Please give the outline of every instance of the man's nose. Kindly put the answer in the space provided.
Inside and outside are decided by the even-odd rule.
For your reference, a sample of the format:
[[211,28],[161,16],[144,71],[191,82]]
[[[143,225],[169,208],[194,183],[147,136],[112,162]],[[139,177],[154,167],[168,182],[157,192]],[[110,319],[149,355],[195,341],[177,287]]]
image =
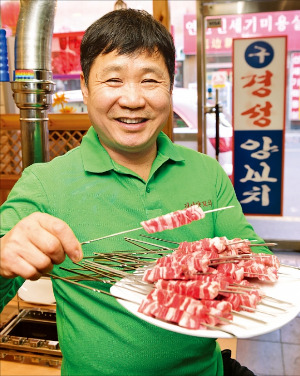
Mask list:
[[127,84],[123,86],[120,92],[119,103],[120,106],[130,108],[139,108],[144,106],[146,101],[145,100],[145,96],[143,91],[139,84],[133,83],[129,84]]

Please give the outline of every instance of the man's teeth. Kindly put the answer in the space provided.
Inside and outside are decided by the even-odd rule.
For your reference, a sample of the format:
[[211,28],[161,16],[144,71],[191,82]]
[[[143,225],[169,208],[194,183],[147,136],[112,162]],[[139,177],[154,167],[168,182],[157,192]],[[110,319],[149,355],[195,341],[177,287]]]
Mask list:
[[142,122],[145,120],[142,118],[131,119],[125,118],[119,118],[119,122],[120,121],[127,124],[137,124]]

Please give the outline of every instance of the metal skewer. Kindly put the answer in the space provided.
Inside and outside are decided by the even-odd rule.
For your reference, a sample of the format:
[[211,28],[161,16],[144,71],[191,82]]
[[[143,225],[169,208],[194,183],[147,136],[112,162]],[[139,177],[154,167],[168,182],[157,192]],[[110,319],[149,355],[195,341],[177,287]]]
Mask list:
[[[122,280],[122,286],[118,286],[126,290],[147,294],[147,292],[139,289],[147,283],[139,281],[138,287],[134,275],[126,273],[123,271],[116,269],[98,263],[87,261],[82,264],[74,263],[84,269],[92,271],[100,275],[103,274],[107,278],[111,278],[111,280],[104,280],[96,276],[88,275],[90,276],[77,272],[79,276],[86,277],[112,285],[119,280],[118,278],[126,277],[127,281]],[[93,287],[87,286],[69,279],[50,274],[47,275],[81,287],[89,289],[95,292],[102,293],[123,300],[139,304],[139,302],[134,300],[131,298],[116,296],[113,294]],[[136,258],[131,256],[133,254],[116,253],[112,258],[112,262],[118,262],[117,257],[121,256],[120,262],[123,269],[123,262],[129,258],[129,263]],[[274,317],[276,315],[263,310],[246,306],[239,306],[244,310],[254,313],[256,312]],[[253,320],[259,323],[266,323],[265,321],[244,315],[235,311],[232,311],[233,314],[244,318],[245,319]],[[225,323],[242,327],[242,325],[233,322],[225,318],[212,315],[213,316],[220,320],[220,324]],[[286,309],[271,305],[262,301],[259,303],[273,309],[285,312]],[[235,334],[223,330],[218,326],[203,325],[210,329],[223,331],[234,336]],[[229,293],[244,294],[243,288],[225,291],[219,291]],[[107,254],[101,254],[100,252],[99,256],[110,256]],[[75,270],[70,270],[62,268],[63,269],[75,273]],[[88,267],[94,265],[96,269]],[[133,282],[135,286],[131,286]],[[265,295],[264,298],[268,298]]]
[[[248,315],[235,310],[232,310],[231,312],[234,316],[238,316],[243,318],[246,319],[252,320],[262,324],[267,324],[267,322],[265,321],[252,316],[248,316]],[[248,311],[243,311],[246,312]]]
[[72,284],[88,289],[94,291],[94,292],[103,293],[107,295],[111,295],[111,294],[103,290],[101,290],[85,285],[79,283],[75,281],[55,275],[51,274],[52,273],[48,273],[44,276],[51,277],[54,279],[58,279],[69,283]]
[[109,292],[91,287],[65,278],[56,275],[50,274],[52,273],[48,273],[44,276],[51,277],[54,279],[58,279],[71,284],[77,285],[77,286],[91,290],[94,292],[100,293],[109,296],[126,301],[128,301],[132,303],[138,304],[140,303],[136,301],[132,298],[130,299],[113,295]]
[[268,307],[272,307],[270,308],[277,310],[284,312],[287,312],[287,309],[281,308],[280,307],[268,304],[262,301],[258,304],[260,304]]
[[[48,273],[44,276],[51,277],[54,279],[58,279],[68,283],[72,284],[91,290],[95,292],[100,293],[119,299],[131,302],[132,303],[139,304],[138,302],[132,299],[133,298],[129,299],[122,297],[116,296],[106,291],[102,290],[96,289],[92,287],[78,283],[78,282],[74,281],[49,273]],[[218,327],[204,323],[202,325],[212,330],[216,330],[224,332],[234,337],[236,337],[236,335],[231,332],[230,332],[219,327]],[[224,318],[220,317],[217,318],[221,321],[228,322],[230,321]],[[234,324],[241,327],[243,327],[242,326],[238,324]],[[128,287],[129,286],[125,287],[128,288]]]
[[[148,251],[153,251],[148,248],[144,247],[143,247],[138,243],[149,245],[158,247],[161,250],[173,251],[173,249],[168,247],[163,246],[154,244],[155,243],[146,242],[138,239],[134,239],[126,237],[124,237],[124,240],[128,241],[129,243],[134,244],[138,246],[143,249],[147,250]],[[158,251],[159,250],[155,251],[158,252]]]
[[265,246],[275,246],[278,244],[276,243],[256,243],[254,244],[249,244],[250,247]]
[[88,244],[92,242],[98,241],[115,236],[130,232],[131,232],[143,229],[143,227],[138,227],[138,228],[127,230],[120,232],[108,235],[98,238],[85,241],[80,243],[82,245]]
[[[112,234],[108,235],[98,238],[85,241],[80,243],[82,245],[88,244],[92,242],[100,241],[101,240],[119,235],[126,233],[135,231],[143,229],[143,227],[138,227],[138,228],[127,230]],[[223,210],[235,207],[233,206],[226,206],[228,207],[224,207],[210,210],[204,212],[205,214],[209,213]]]
[[139,236],[152,239],[161,241],[174,244],[179,245],[180,243],[181,242],[177,242],[169,240],[164,239],[151,236],[142,234],[139,235]]
[[276,313],[276,315],[262,310],[256,309],[258,308],[253,308],[248,306],[240,305],[240,307],[244,310],[252,312],[259,312],[259,313],[275,317],[278,315]]
[[279,265],[286,267],[293,268],[297,270],[300,270],[300,267],[295,266],[291,265],[283,264],[282,263]]

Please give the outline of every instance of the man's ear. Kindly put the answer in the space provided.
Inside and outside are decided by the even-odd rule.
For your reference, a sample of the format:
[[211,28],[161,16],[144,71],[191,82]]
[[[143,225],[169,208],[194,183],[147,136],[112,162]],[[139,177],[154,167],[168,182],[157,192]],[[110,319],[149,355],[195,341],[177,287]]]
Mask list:
[[83,97],[83,101],[87,106],[88,93],[88,89],[86,85],[84,77],[82,72],[81,71],[80,78],[80,84]]

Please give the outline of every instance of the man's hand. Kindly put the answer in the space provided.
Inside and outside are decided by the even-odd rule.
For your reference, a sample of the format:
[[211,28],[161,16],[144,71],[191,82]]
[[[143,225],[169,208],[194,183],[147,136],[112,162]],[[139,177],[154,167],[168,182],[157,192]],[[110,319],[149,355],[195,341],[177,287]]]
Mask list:
[[21,220],[11,231],[1,238],[0,269],[0,276],[7,278],[13,278],[17,276],[21,276],[25,279],[37,280],[41,275],[51,271],[54,264],[59,264],[63,262],[66,255],[73,261],[77,262],[81,260],[83,256],[81,246],[79,242],[70,228],[64,221],[47,214],[36,212]]

